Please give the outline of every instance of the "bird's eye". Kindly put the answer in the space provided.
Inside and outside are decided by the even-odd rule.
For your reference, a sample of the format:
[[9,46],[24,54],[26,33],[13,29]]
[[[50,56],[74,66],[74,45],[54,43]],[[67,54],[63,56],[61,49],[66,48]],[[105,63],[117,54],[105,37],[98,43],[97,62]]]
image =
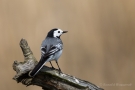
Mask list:
[[60,33],[60,31],[57,32]]

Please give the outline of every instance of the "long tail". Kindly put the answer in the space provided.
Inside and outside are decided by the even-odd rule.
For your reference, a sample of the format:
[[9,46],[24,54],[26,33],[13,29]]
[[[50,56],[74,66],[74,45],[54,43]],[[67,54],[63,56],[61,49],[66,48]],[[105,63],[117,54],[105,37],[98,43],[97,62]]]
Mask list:
[[30,77],[34,77],[40,70],[51,56],[52,55],[60,50],[61,49],[59,49],[54,46],[55,47],[51,47],[48,53],[47,53],[43,56],[41,56],[41,58],[39,62],[35,67],[29,74]]
[[38,63],[35,67],[29,74],[30,77],[34,77],[42,68],[46,62],[47,60],[47,58],[41,57],[40,61]]

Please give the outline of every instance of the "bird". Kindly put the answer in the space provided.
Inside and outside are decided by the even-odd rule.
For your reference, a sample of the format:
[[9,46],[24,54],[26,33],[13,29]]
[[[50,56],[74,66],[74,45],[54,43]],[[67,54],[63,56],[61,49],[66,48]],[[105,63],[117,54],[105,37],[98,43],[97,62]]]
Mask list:
[[63,43],[60,37],[61,37],[61,35],[68,32],[69,31],[64,31],[58,28],[55,28],[51,29],[48,33],[46,37],[42,42],[41,47],[41,56],[40,60],[37,65],[36,65],[32,71],[30,71],[29,75],[30,77],[34,77],[42,68],[45,64],[46,62],[50,62],[51,65],[54,70],[54,68],[52,64],[51,61],[55,61],[58,67],[59,71],[59,73],[62,72],[60,68],[58,63],[58,59],[59,59],[62,53],[63,49]]

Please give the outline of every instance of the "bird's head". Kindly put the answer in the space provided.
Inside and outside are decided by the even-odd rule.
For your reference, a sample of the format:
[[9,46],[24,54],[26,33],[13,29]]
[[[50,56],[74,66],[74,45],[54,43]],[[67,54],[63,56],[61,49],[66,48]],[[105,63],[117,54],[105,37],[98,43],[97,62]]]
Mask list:
[[69,31],[64,31],[60,29],[56,28],[53,29],[48,32],[47,38],[48,37],[60,38],[60,37],[63,33],[67,33]]

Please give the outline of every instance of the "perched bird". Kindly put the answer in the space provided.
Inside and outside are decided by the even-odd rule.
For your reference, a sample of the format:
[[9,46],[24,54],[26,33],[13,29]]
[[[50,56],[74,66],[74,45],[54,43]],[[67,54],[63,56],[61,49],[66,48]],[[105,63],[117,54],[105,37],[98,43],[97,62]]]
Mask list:
[[45,41],[44,39],[41,45],[41,58],[37,65],[35,67],[29,74],[29,76],[33,77],[34,76],[37,74],[44,65],[46,62],[50,62],[50,63],[52,67],[53,68],[54,68],[51,62],[51,61],[55,60],[56,63],[58,67],[60,72],[61,72],[61,70],[58,64],[58,60],[62,53],[63,48],[63,44],[61,38],[60,40],[60,36],[64,33],[66,33],[69,31],[62,31],[61,29],[55,28],[51,30],[50,30],[47,35],[45,39]]

